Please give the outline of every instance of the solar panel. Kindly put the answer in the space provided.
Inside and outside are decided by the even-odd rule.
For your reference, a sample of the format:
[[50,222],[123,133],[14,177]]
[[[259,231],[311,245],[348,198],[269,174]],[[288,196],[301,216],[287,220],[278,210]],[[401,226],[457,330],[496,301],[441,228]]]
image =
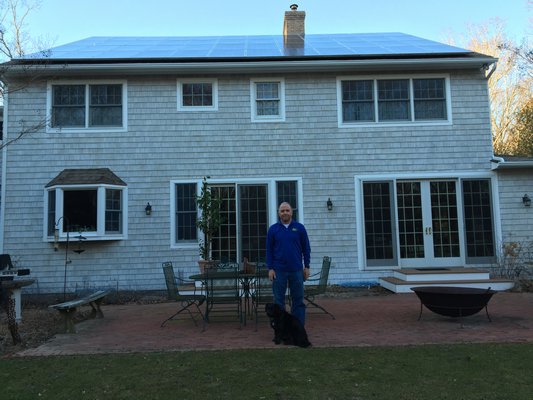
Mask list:
[[44,58],[51,60],[76,59],[159,59],[220,58],[280,57],[297,55],[303,57],[330,56],[387,56],[413,54],[451,54],[466,53],[470,51],[401,33],[366,33],[364,34],[333,34],[307,35],[303,38],[297,36],[285,43],[283,36],[231,36],[209,37],[93,37],[56,47],[47,52],[45,57],[37,53],[23,57],[33,59]]

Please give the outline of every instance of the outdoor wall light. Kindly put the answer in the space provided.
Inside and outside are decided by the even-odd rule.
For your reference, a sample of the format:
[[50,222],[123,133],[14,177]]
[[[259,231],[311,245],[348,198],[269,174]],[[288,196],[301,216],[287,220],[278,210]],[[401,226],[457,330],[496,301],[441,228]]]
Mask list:
[[145,208],[145,211],[146,215],[151,215],[152,211],[152,207],[149,202],[148,202]]
[[525,194],[522,199],[522,201],[525,207],[530,207],[531,205],[531,201],[530,197],[526,194]]
[[327,203],[327,207],[328,211],[332,211],[333,208],[333,204],[331,198],[328,198],[326,205]]

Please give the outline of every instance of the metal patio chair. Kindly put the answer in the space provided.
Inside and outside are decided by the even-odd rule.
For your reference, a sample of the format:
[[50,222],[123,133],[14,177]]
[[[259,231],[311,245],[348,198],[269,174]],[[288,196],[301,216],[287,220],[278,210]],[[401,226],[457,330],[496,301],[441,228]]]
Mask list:
[[264,308],[265,304],[273,302],[272,281],[271,283],[268,276],[268,269],[265,264],[258,264],[256,268],[255,277],[251,285],[251,289],[252,309],[255,320],[255,330],[258,331],[258,320],[261,315],[266,315],[264,312]]
[[172,319],[182,312],[187,312],[197,326],[197,322],[191,309],[191,308],[195,308],[202,318],[203,319],[204,315],[199,307],[206,301],[206,296],[202,294],[196,294],[196,287],[191,294],[190,291],[180,291],[179,286],[189,283],[194,283],[194,281],[190,281],[179,278],[175,276],[172,263],[170,262],[165,262],[162,264],[167,290],[167,295],[169,300],[173,300],[180,303],[181,307],[178,311],[161,323],[162,328],[165,324],[165,323]]
[[239,276],[239,266],[235,263],[227,263],[223,264],[219,264],[216,268],[206,269],[205,274],[206,296],[206,311],[204,319],[204,330],[207,323],[213,322],[215,320],[219,320],[226,321],[234,318],[239,321],[239,327],[242,328],[243,319],[242,306],[241,288]]
[[307,307],[312,306],[321,310],[332,317],[332,319],[335,319],[334,315],[329,312],[322,306],[316,303],[315,297],[324,294],[326,291],[329,274],[331,263],[331,258],[327,256],[324,256],[321,270],[317,273],[312,275],[308,278],[306,282],[312,284],[306,284],[304,287],[304,299],[307,303]]

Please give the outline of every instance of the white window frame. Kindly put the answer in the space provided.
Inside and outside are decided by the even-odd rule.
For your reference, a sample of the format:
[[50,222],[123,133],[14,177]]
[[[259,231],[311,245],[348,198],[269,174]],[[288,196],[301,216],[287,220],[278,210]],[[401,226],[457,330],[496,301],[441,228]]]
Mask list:
[[[47,82],[47,120],[46,129],[47,133],[58,133],[62,132],[67,133],[84,132],[88,131],[93,132],[127,132],[127,106],[128,102],[127,95],[127,80],[56,80]],[[114,84],[118,84],[122,85],[122,126],[118,127],[91,127],[88,125],[89,115],[89,85],[112,85]],[[52,87],[56,85],[84,85],[86,91],[85,114],[85,127],[52,127],[51,124],[52,118],[53,92]]]
[[[264,184],[268,186],[268,198],[269,226],[278,221],[277,204],[277,182],[286,181],[296,181],[298,193],[298,202],[297,206],[298,210],[299,223],[305,224],[304,216],[303,201],[304,196],[303,191],[302,177],[267,177],[265,178],[259,178],[247,179],[245,178],[209,179],[209,185],[231,185]],[[197,196],[201,195],[202,179],[196,180],[171,180],[169,185],[170,195],[170,249],[193,249],[197,251],[199,241],[203,239],[202,233],[198,230],[196,241],[190,241],[176,242],[176,218],[175,214],[176,210],[176,189],[175,191],[176,184],[196,183],[197,191]],[[237,231],[237,235],[241,234]]]
[[[128,188],[123,186],[104,184],[94,184],[90,185],[58,185],[44,189],[44,216],[43,233],[44,241],[50,242],[54,242],[54,237],[48,234],[48,193],[53,190],[56,194],[55,215],[55,220],[53,223],[58,225],[59,233],[59,241],[64,243],[67,239],[67,232],[63,230],[63,220],[64,192],[68,190],[97,190],[97,231],[85,231],[81,233],[88,241],[119,240],[125,240],[128,236]],[[105,233],[105,221],[106,189],[117,190],[122,190],[122,233]],[[70,241],[75,240],[75,236],[77,236],[77,232],[69,232]]]
[[[337,85],[337,104],[338,128],[367,127],[398,126],[417,126],[440,125],[451,125],[453,122],[452,116],[451,87],[449,74],[412,74],[408,75],[373,75],[337,76],[336,81]],[[420,79],[436,79],[444,79],[446,99],[446,119],[438,120],[415,120],[414,109],[414,99],[413,80]],[[400,121],[379,121],[378,116],[379,110],[377,90],[377,81],[382,80],[409,80],[410,120]],[[365,121],[359,122],[353,121],[343,122],[342,85],[342,81],[354,81],[356,80],[372,80],[374,93],[374,121]]]
[[[285,122],[285,78],[254,78],[250,80],[250,90],[251,112],[251,121],[260,123],[265,122]],[[279,115],[257,115],[257,94],[256,83],[264,83],[266,82],[271,83],[278,83],[279,87],[279,101],[278,105],[279,109]]]
[[[185,79],[177,79],[177,107],[178,111],[193,112],[210,112],[218,110],[218,80],[214,78],[189,78]],[[207,83],[212,85],[212,105],[208,106],[185,106],[183,103],[183,84],[188,84],[191,83],[200,83],[205,84]]]

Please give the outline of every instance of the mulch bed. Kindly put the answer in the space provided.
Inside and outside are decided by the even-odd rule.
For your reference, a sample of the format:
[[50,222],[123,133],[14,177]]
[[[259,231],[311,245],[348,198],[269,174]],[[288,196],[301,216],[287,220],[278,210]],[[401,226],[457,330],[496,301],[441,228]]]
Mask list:
[[4,310],[0,310],[0,357],[15,353],[24,349],[36,347],[45,342],[63,329],[63,322],[58,312],[41,305],[24,305],[22,313],[22,320],[18,324],[18,331],[23,342],[14,346],[7,322],[7,316]]

